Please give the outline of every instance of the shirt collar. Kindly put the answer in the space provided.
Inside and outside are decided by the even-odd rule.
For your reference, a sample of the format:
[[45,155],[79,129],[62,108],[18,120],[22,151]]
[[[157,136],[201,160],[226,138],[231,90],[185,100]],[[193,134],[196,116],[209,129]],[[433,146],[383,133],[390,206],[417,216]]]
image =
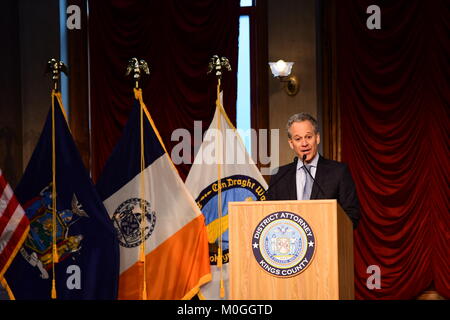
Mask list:
[[[319,158],[319,153],[317,153],[310,163],[308,164],[312,167],[316,168],[317,166],[317,165]],[[298,158],[297,165],[297,170],[301,168],[302,166],[303,168],[303,162],[299,159]]]

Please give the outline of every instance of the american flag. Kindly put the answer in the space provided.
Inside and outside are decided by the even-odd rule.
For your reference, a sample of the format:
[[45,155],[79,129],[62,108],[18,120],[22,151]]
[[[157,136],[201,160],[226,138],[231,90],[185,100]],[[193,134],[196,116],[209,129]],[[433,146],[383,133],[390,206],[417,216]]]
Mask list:
[[12,189],[6,180],[0,168],[0,281],[2,280],[4,274],[20,248],[28,233],[29,229],[29,221],[24,211],[15,196]]

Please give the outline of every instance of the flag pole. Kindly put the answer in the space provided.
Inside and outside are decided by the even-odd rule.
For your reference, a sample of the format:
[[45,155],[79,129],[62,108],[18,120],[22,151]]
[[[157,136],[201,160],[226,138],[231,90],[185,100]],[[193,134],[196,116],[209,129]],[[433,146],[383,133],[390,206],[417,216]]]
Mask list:
[[144,176],[145,164],[145,154],[144,131],[144,106],[142,96],[142,90],[139,85],[139,82],[141,78],[141,71],[148,75],[150,73],[147,62],[141,59],[140,61],[134,57],[129,60],[126,75],[133,74],[133,79],[135,83],[134,91],[135,99],[139,101],[140,105],[140,202],[141,217],[140,232],[141,241],[140,246],[139,260],[141,264],[143,272],[142,295],[142,300],[148,300],[147,283],[145,245],[145,231],[147,226],[146,215],[147,208],[144,201],[145,195],[145,180]]
[[[217,171],[218,179],[218,210],[219,232],[217,266],[220,270],[220,288],[219,290],[220,298],[225,298],[225,292],[223,276],[223,234],[222,217],[223,213],[222,202],[222,187],[221,180],[222,176],[221,172],[223,159],[223,146],[219,142],[224,140],[218,140],[218,134],[215,138]],[[207,74],[211,73],[214,69],[217,79],[216,106],[216,110],[219,110],[221,105],[220,100],[220,94],[221,80],[223,73],[223,67],[228,71],[231,71],[231,67],[227,58],[214,55],[210,60]],[[221,132],[221,119],[220,112],[218,112],[217,127],[219,132]]]
[[57,210],[57,203],[56,199],[57,197],[56,174],[56,144],[55,121],[55,109],[54,98],[60,96],[58,87],[61,71],[67,74],[67,67],[62,61],[58,61],[52,57],[47,63],[46,72],[52,74],[53,87],[51,92],[52,132],[52,280],[51,299],[57,299],[56,286],[56,277],[55,264],[59,262],[59,257],[57,247],[57,226],[56,222]]

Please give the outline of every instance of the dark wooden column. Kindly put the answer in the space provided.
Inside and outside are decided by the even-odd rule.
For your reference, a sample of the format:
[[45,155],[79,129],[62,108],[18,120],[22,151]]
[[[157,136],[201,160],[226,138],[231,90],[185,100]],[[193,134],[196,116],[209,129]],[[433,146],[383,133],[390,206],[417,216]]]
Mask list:
[[322,130],[323,152],[325,157],[334,160],[340,161],[341,157],[341,139],[340,116],[340,112],[337,85],[336,43],[336,1],[332,1],[320,0],[321,22],[320,26],[322,54],[322,68],[321,72],[322,84],[321,96],[322,100]]
[[20,43],[19,32],[20,28],[19,19],[19,3],[15,0],[2,1],[0,13],[0,39],[2,39],[0,54],[0,69],[1,67],[0,79],[0,168],[10,183],[13,187],[17,184],[22,174],[22,120],[20,72]]

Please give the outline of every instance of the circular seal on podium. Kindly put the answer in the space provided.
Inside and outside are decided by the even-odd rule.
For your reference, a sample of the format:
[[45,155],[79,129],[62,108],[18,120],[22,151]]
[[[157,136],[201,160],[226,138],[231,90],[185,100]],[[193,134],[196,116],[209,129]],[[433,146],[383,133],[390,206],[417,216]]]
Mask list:
[[276,277],[292,277],[297,275],[304,271],[310,264],[314,256],[316,243],[313,231],[309,224],[301,217],[295,213],[284,211],[279,211],[267,215],[257,226],[252,236],[252,250],[258,265],[265,271]]

